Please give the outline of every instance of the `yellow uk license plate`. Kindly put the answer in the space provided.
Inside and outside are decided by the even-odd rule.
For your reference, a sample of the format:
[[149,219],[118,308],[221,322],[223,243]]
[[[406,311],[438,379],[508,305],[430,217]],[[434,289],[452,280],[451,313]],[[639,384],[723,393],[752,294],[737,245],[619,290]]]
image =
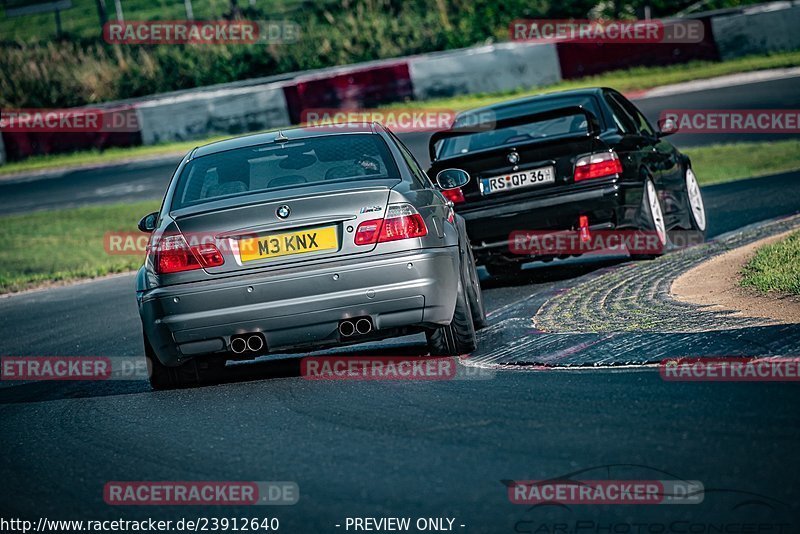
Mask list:
[[320,228],[276,234],[255,238],[243,239],[239,241],[239,250],[242,263],[246,262],[261,259],[320,251],[338,249],[336,226]]

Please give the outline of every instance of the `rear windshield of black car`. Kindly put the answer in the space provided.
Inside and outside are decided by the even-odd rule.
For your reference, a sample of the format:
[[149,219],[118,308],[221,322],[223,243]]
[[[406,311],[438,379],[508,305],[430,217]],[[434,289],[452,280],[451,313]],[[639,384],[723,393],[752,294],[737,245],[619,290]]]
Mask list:
[[189,162],[181,172],[172,202],[172,210],[224,198],[307,186],[333,182],[351,182],[379,179],[400,179],[398,169],[385,141],[376,134],[341,134],[289,141],[285,143],[273,143],[231,150],[200,157]]
[[[589,127],[586,117],[582,112],[553,119],[534,121],[521,125],[483,131],[443,140],[437,157],[449,157],[492,148],[509,146],[537,140],[586,133]],[[557,109],[563,107],[582,106],[601,120],[597,111],[595,99],[590,96],[582,96],[521,103],[496,109],[493,119],[498,120]],[[474,124],[470,113],[466,113],[458,117],[455,127],[464,124]],[[484,110],[480,115],[484,116],[488,113]]]

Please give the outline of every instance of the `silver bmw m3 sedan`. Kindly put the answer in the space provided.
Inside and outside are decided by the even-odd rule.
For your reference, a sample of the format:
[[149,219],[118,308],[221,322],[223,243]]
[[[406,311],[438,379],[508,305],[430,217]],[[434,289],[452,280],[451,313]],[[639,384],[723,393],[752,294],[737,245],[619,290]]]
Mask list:
[[463,187],[470,178],[462,169],[441,170],[433,183],[396,136],[377,123],[300,128],[234,138],[194,149],[181,161],[169,185],[159,212],[148,214],[139,222],[140,230],[151,233],[146,260],[138,272],[136,292],[152,386],[159,389],[212,381],[228,360],[249,359],[265,354],[355,343],[425,332],[431,354],[462,355],[476,350],[475,329],[484,326],[485,318],[478,278],[463,221],[440,191]]

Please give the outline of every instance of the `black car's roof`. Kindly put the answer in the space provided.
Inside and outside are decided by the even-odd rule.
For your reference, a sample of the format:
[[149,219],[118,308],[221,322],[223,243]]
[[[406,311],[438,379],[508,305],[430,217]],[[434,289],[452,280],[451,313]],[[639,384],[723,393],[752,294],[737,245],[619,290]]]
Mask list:
[[256,146],[274,142],[280,133],[289,140],[330,135],[361,133],[376,134],[375,123],[344,123],[333,126],[316,126],[285,128],[273,131],[236,137],[211,143],[195,148],[191,154],[191,159],[234,149]]
[[603,87],[592,87],[590,88],[585,88],[553,92],[503,101],[478,108],[473,108],[460,113],[459,116],[476,114],[489,111],[496,112],[510,108],[518,107],[520,104],[545,103],[549,100],[554,100],[566,97],[572,97],[601,96],[603,91],[608,89]]

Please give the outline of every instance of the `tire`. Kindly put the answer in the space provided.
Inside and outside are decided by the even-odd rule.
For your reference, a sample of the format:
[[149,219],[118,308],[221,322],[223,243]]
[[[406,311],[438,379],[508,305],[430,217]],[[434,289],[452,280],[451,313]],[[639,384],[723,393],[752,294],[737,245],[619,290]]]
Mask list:
[[630,254],[634,259],[653,259],[664,254],[668,246],[668,236],[665,225],[662,207],[654,184],[651,178],[646,178],[642,200],[641,212],[643,220],[643,229],[649,231],[655,231],[660,242],[661,248],[661,252],[656,254]]
[[200,363],[196,358],[176,367],[167,367],[159,361],[147,338],[143,336],[143,340],[148,371],[148,376],[151,387],[155,390],[164,390],[197,386],[203,383],[214,382],[219,376],[221,370],[225,364],[224,360],[211,359]]
[[467,243],[462,250],[462,268],[467,270],[467,280],[468,282],[466,287],[473,323],[475,330],[479,330],[488,325],[483,301],[481,287],[471,246]]
[[706,234],[707,222],[704,203],[698,182],[694,173],[691,167],[688,165],[685,173],[685,188],[689,210],[690,230],[700,233],[704,239]]
[[439,327],[426,331],[428,345],[431,355],[441,355],[458,356],[471,353],[477,349],[477,340],[469,300],[466,294],[463,270],[462,268],[453,318],[449,325]]

